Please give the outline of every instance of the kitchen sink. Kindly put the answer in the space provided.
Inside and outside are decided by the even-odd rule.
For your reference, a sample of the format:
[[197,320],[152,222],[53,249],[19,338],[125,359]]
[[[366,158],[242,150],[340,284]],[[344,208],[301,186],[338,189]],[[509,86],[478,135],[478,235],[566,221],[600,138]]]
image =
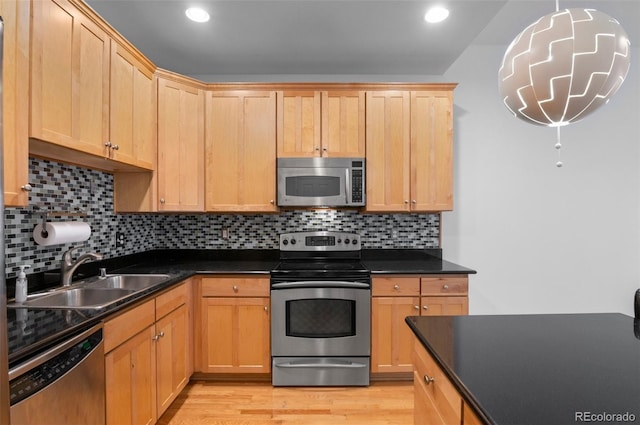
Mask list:
[[11,308],[18,308],[22,307],[34,309],[98,309],[106,307],[144,290],[166,281],[172,277],[168,274],[115,274],[98,277],[94,277],[76,282],[70,287],[61,287],[49,292],[29,295],[27,301],[21,304],[10,302],[7,306]]
[[79,287],[70,289],[57,291],[50,293],[28,300],[20,305],[17,304],[9,305],[13,307],[41,308],[80,309],[99,309],[121,300],[135,293],[137,291],[117,288],[111,289],[98,289]]
[[124,289],[137,291],[146,289],[164,281],[170,278],[170,275],[164,274],[117,274],[104,277],[95,278],[90,281],[86,282],[86,288]]

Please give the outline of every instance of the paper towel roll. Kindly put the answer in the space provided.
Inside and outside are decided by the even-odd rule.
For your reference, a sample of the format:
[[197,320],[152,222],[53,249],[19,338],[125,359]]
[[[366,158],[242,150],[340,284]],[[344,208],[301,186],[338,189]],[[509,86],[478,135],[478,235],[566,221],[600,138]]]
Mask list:
[[43,228],[41,223],[35,226],[33,233],[34,240],[37,244],[46,246],[48,245],[63,244],[73,242],[85,241],[91,236],[91,229],[88,223],[84,222],[46,222],[46,237],[43,233]]

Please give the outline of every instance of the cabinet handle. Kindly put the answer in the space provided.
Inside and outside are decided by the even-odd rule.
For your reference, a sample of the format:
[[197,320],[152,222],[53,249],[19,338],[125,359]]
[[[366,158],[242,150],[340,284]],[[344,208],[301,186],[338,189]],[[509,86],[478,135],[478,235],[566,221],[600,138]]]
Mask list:
[[424,375],[424,380],[426,385],[428,385],[432,383],[434,383],[435,379],[432,377],[427,376],[429,375]]
[[237,285],[233,285],[233,291],[237,293],[239,289]]
[[33,188],[29,183],[25,184],[26,185],[21,186],[21,189],[26,192],[31,192]]
[[395,284],[394,286],[394,290],[399,290],[400,289],[399,285]]
[[449,290],[449,285],[448,284],[444,284],[443,287],[443,289],[447,290],[448,288]]

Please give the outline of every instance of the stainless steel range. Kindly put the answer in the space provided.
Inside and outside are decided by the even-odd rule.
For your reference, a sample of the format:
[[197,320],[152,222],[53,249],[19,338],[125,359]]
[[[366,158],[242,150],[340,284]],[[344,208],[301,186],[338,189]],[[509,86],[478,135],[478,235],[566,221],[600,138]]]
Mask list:
[[271,274],[271,312],[272,382],[274,386],[361,386],[369,384],[370,361],[370,345],[371,283],[370,272],[360,262],[360,237],[353,233],[319,231],[290,233],[280,235],[280,263]]

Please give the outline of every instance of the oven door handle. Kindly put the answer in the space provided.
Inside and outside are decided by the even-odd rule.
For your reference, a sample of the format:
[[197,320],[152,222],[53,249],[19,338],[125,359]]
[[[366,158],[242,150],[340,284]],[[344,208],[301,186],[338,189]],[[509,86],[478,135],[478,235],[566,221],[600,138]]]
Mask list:
[[284,282],[271,284],[271,289],[280,289],[303,288],[317,287],[330,288],[345,288],[366,289],[370,289],[370,284],[357,282],[339,281],[298,281],[294,282]]
[[324,363],[298,363],[288,362],[286,363],[277,364],[274,366],[281,368],[360,368],[367,367],[367,365],[363,363],[352,362]]

